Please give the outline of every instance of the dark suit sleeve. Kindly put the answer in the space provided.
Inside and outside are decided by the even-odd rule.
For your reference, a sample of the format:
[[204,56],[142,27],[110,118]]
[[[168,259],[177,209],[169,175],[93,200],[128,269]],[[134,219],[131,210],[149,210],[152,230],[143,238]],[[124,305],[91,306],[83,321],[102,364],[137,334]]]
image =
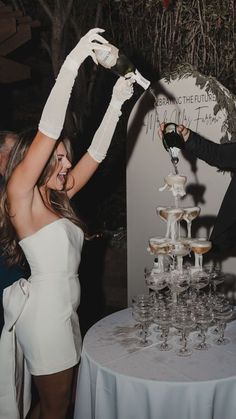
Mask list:
[[198,134],[190,130],[190,135],[188,139],[185,144],[185,149],[207,163],[212,166],[218,167],[219,169],[232,171],[236,169],[236,143],[230,143],[218,144],[206,139]]

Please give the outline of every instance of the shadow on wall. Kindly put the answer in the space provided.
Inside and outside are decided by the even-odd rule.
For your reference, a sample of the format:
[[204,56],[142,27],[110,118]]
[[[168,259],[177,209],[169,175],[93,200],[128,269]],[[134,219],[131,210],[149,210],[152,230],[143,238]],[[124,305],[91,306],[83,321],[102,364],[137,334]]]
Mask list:
[[[152,83],[150,88],[143,94],[139,100],[137,108],[135,112],[135,115],[128,129],[128,138],[129,138],[127,150],[127,162],[128,162],[132,154],[134,148],[146,115],[147,113],[155,108],[154,104],[156,99],[157,95],[162,94],[166,96],[170,101],[175,99],[175,97],[167,91],[163,85],[159,81],[155,81],[157,82]],[[154,120],[154,129],[158,129],[159,125],[159,121]],[[158,123],[158,125],[155,124]]]
[[[211,231],[214,225],[216,218],[216,216],[212,215],[205,215],[201,216],[201,215],[194,219],[194,220],[191,227],[191,231],[192,237],[200,237],[198,233],[200,229],[202,230],[203,228],[204,232],[203,234],[201,234],[201,237],[209,239]],[[185,221],[181,221],[181,226],[185,231],[187,237],[187,230],[186,223]]]
[[145,116],[148,112],[154,108],[154,99],[149,90],[142,95],[140,99],[139,98],[138,106],[136,110],[135,115],[131,123],[128,128],[128,132],[127,155],[127,162],[128,164],[130,158],[131,158],[137,140],[139,136],[139,134],[144,122]]

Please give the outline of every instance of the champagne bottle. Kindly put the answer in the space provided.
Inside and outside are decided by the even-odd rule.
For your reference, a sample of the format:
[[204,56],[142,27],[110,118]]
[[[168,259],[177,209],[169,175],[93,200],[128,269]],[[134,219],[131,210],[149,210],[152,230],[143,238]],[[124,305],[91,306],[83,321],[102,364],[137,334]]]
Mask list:
[[185,144],[183,137],[177,132],[177,125],[174,123],[166,123],[164,127],[163,134],[163,144],[165,148],[168,152],[171,158],[171,161],[174,167],[176,175],[178,173],[177,165],[179,161],[178,157],[180,150],[184,148]]
[[104,67],[111,70],[114,73],[119,76],[124,76],[130,72],[134,72],[136,82],[140,85],[146,90],[150,86],[150,81],[144,78],[136,68],[132,62],[128,59],[126,55],[113,45],[111,44],[105,44],[110,47],[110,51],[97,50],[95,53],[98,63]]

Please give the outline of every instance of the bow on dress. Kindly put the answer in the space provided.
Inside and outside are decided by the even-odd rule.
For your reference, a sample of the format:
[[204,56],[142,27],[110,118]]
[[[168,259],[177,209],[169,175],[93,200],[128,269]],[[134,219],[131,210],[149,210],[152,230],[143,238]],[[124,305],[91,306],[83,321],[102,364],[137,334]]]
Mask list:
[[30,282],[22,277],[10,286],[4,289],[3,296],[4,318],[5,322],[0,341],[0,418],[9,419],[20,419],[25,418],[29,410],[31,401],[30,380],[30,374],[27,368],[23,353],[16,336],[15,331],[15,325],[20,316],[23,311],[29,297],[30,287]]

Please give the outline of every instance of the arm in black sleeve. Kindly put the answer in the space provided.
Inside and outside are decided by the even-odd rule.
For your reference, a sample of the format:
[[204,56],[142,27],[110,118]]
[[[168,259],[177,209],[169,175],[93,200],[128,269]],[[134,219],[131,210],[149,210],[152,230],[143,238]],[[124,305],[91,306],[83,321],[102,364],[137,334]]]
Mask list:
[[185,144],[185,149],[193,154],[210,165],[218,168],[224,170],[232,170],[236,169],[236,143],[230,143],[218,144],[206,139],[198,134],[192,131],[190,131],[189,137]]

